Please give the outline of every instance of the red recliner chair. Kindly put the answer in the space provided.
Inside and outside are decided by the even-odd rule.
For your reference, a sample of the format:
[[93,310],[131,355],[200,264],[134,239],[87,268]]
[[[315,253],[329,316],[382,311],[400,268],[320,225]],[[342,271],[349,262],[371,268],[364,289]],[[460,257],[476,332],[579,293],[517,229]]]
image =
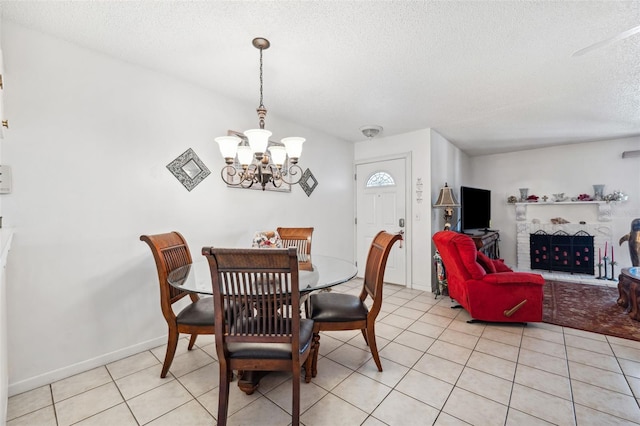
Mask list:
[[449,296],[466,309],[474,320],[492,322],[542,322],[544,278],[538,274],[512,271],[501,260],[491,259],[478,251],[473,240],[469,236],[451,231],[439,231],[432,238],[445,266]]

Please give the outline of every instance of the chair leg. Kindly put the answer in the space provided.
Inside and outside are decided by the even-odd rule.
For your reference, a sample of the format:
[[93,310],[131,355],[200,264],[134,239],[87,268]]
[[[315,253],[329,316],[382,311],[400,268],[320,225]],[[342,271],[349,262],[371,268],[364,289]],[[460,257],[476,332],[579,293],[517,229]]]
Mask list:
[[160,378],[165,378],[167,374],[174,357],[176,351],[178,338],[179,333],[175,327],[169,327],[167,347],[165,357],[161,374]]
[[306,383],[310,383],[312,378],[312,373],[313,361],[316,348],[316,344],[312,337],[312,340],[310,344],[311,346],[309,350],[309,353],[304,363],[305,375],[305,381]]
[[312,377],[316,377],[317,373],[317,363],[319,355],[320,339],[319,333],[314,333],[313,338],[313,345],[314,349],[312,354],[308,355],[313,358],[311,368],[311,375]]
[[382,367],[377,348],[376,340],[375,335],[374,323],[372,322],[367,325],[366,333],[367,335],[367,340],[369,344],[369,347],[377,367],[379,372],[383,371]]
[[196,341],[198,334],[194,334],[196,333],[192,334],[191,333],[190,342],[189,340],[188,350],[192,350],[193,347]]
[[227,421],[229,399],[230,377],[232,375],[232,371],[228,369],[224,363],[220,363],[219,384],[219,394],[217,426],[225,426]]
[[361,329],[362,334],[364,338],[365,342],[367,345],[368,347],[369,343],[368,341],[366,329],[362,328],[364,329]]
[[292,383],[293,387],[292,392],[292,426],[299,426],[300,414],[300,365],[293,365],[293,372]]

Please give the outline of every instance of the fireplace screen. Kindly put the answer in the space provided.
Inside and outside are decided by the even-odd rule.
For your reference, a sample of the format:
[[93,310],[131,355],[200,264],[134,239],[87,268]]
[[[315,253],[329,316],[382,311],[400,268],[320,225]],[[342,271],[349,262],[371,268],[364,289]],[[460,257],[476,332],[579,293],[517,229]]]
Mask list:
[[553,234],[548,234],[542,231],[530,234],[530,253],[531,269],[538,269],[552,271],[556,271],[587,274],[594,275],[594,237],[582,231],[572,235],[559,231]]

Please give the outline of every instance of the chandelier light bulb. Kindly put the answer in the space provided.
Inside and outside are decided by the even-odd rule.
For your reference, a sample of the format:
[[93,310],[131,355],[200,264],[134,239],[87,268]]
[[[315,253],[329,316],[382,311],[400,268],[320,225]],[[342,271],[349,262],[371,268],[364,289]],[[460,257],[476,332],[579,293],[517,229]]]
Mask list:
[[281,141],[285,146],[287,154],[293,163],[295,164],[301,155],[303,144],[306,139],[301,137],[289,137],[287,138],[283,138]]
[[245,167],[251,164],[253,160],[253,154],[252,150],[249,146],[243,145],[242,145],[237,147],[237,150],[238,160],[243,167]]
[[272,161],[276,166],[280,167],[285,163],[287,154],[285,148],[282,146],[272,146],[268,149],[271,155],[271,159]]
[[260,154],[264,153],[267,149],[269,137],[273,134],[270,131],[262,129],[251,129],[244,132],[245,136],[248,138],[251,149],[254,154]]
[[214,139],[219,144],[219,148],[221,153],[227,164],[232,164],[237,152],[238,146],[241,140],[238,136],[222,136]]

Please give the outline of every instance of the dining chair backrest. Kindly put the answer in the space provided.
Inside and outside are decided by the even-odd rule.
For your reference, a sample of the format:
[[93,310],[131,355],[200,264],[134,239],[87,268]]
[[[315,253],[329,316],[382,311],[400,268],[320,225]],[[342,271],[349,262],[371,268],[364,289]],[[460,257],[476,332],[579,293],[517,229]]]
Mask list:
[[283,247],[296,247],[299,255],[311,255],[311,250],[312,235],[314,228],[312,227],[292,228],[278,227],[277,231],[282,242]]
[[168,284],[167,275],[172,271],[179,267],[192,263],[192,259],[188,245],[183,236],[178,232],[174,232],[152,235],[142,235],[140,239],[148,244],[155,260],[160,287],[161,307],[164,316],[167,321],[175,321],[175,314],[171,305],[189,294]]
[[[198,294],[190,292],[171,286],[168,281],[168,275],[172,272],[188,274],[188,270],[178,269],[192,264],[192,258],[186,241],[180,233],[175,232],[154,235],[142,235],[139,239],[148,244],[152,252],[156,265],[160,288],[160,294],[161,310],[168,326],[166,351],[160,377],[165,378],[174,358],[180,334],[191,334],[187,349],[192,350],[199,334],[214,334],[213,313],[213,304],[210,298],[200,298]],[[181,303],[176,313],[172,306],[186,296],[191,300],[190,304]]]
[[[391,234],[385,231],[380,231],[374,237],[369,250],[366,263],[362,288],[358,296],[346,293],[333,292],[312,294],[309,298],[309,308],[306,312],[309,318],[314,321],[314,342],[310,365],[306,370],[306,382],[310,381],[312,377],[316,377],[320,343],[320,332],[352,330],[361,330],[378,370],[382,372],[382,365],[378,352],[375,331],[375,325],[377,316],[381,310],[383,295],[384,274],[391,249],[396,241],[402,240],[402,234]],[[372,302],[366,303],[367,297],[371,297]]]
[[206,248],[202,251],[209,261],[213,289],[216,332],[216,343],[219,357],[225,357],[227,344],[236,342],[273,343],[287,343],[292,345],[293,362],[297,361],[299,345],[299,332],[300,322],[299,309],[300,305],[297,255],[295,248],[266,250],[250,249]]
[[218,426],[226,425],[229,401],[229,383],[233,370],[288,371],[292,373],[292,426],[299,426],[300,408],[300,373],[303,361],[309,363],[309,355],[312,351],[313,321],[300,318],[300,303],[297,254],[294,246],[287,249],[232,249],[205,247],[201,250],[209,262],[214,299],[216,347],[219,363]]
[[385,231],[380,231],[374,238],[369,249],[365,271],[363,288],[361,296],[362,301],[368,294],[372,299],[374,305],[371,310],[377,310],[382,302],[382,296],[384,280],[384,275],[389,254],[395,242],[402,239],[402,234],[392,234]]

